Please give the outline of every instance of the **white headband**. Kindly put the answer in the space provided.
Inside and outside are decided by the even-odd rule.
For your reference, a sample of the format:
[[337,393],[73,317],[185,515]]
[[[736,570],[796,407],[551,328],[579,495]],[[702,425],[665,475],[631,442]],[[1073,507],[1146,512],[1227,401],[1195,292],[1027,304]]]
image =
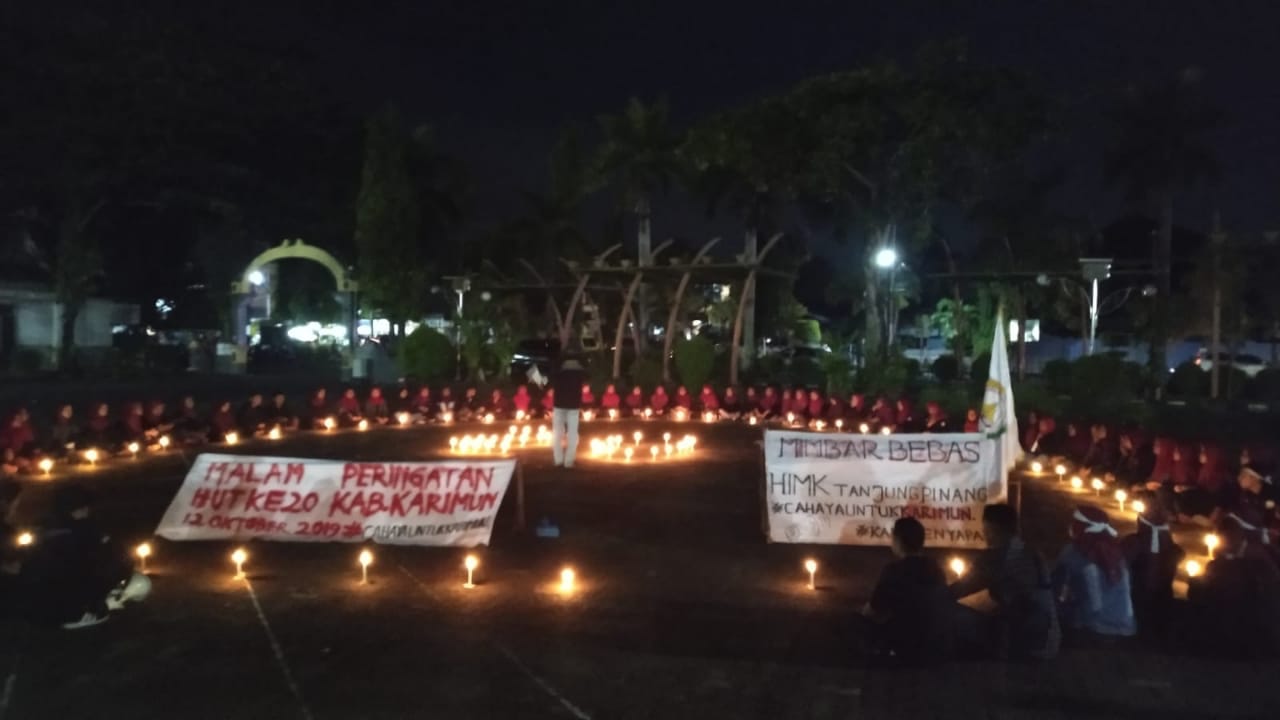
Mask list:
[[1168,524],[1155,525],[1145,517],[1140,515],[1138,518],[1138,522],[1151,528],[1150,554],[1159,554],[1160,550],[1160,532],[1169,532],[1170,528]]
[[1090,519],[1078,510],[1073,513],[1073,518],[1086,526],[1084,532],[1087,534],[1107,533],[1113,537],[1117,536],[1117,532],[1111,525],[1106,522],[1096,522]]
[[[1260,528],[1245,521],[1237,514],[1233,512],[1228,514],[1228,517],[1236,521],[1241,528],[1248,531],[1259,532]],[[1269,546],[1269,532],[1264,528],[1260,531],[1262,543]]]

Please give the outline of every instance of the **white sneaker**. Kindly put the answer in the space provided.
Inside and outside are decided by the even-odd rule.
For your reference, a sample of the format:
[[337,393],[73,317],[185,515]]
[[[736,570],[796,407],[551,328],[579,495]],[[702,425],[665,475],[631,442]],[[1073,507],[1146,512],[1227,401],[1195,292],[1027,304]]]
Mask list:
[[70,630],[80,629],[95,626],[106,622],[109,618],[107,614],[97,615],[92,612],[86,612],[78,621],[68,622],[62,625],[63,629]]
[[109,593],[105,602],[108,609],[112,611],[122,610],[127,602],[140,602],[148,596],[151,588],[151,582],[148,577],[140,573],[134,573],[131,577]]

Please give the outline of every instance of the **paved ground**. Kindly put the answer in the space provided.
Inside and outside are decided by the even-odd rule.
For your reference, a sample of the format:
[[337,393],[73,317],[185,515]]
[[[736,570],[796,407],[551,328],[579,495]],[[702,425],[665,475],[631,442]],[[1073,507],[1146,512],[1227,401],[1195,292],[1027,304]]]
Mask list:
[[[585,465],[571,474],[551,468],[545,451],[525,458],[530,520],[549,515],[565,532],[560,540],[537,540],[511,531],[513,494],[504,506],[492,549],[483,550],[478,589],[461,589],[460,550],[378,547],[371,586],[360,586],[353,545],[253,544],[249,582],[233,581],[225,543],[157,543],[154,597],[99,628],[68,634],[0,621],[0,720],[35,718],[716,718],[1162,718],[1275,717],[1280,707],[1277,666],[1218,663],[1127,648],[1071,652],[1042,667],[959,662],[941,670],[912,672],[867,671],[854,653],[860,633],[852,611],[864,601],[889,552],[878,549],[766,545],[759,530],[757,437],[748,428],[719,426],[702,434],[703,458],[663,468]],[[186,469],[177,453],[82,474],[102,495],[104,520],[124,538],[147,538]],[[291,438],[270,449],[275,454],[363,459],[423,459],[438,455],[446,435],[438,429],[393,430]],[[1071,498],[1050,479],[1029,481],[1023,505],[1029,537],[1050,554],[1062,543]],[[559,566],[572,563],[581,576],[580,591],[566,598],[551,589]],[[811,554],[820,561],[819,592],[806,591],[800,561]],[[39,513],[45,483],[36,483],[24,512]]]

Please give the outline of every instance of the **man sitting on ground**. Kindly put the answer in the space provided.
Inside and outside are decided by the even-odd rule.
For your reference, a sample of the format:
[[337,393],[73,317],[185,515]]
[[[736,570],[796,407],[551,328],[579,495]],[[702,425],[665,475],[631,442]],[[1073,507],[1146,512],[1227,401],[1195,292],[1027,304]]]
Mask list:
[[902,664],[935,664],[946,660],[951,653],[953,612],[944,574],[937,562],[923,554],[925,534],[924,526],[916,518],[901,518],[895,522],[892,532],[892,549],[897,559],[883,569],[871,598],[863,613],[875,624],[871,649],[881,659]]
[[976,558],[970,571],[950,586],[952,597],[959,600],[987,590],[991,601],[991,609],[978,609],[962,604],[958,607],[957,639],[984,655],[1006,655],[1012,659],[1047,659],[1056,656],[1060,642],[1060,632],[1049,577],[1042,559],[1025,545],[1017,533],[1017,515],[1008,504],[990,504],[983,509],[983,526],[988,548]]

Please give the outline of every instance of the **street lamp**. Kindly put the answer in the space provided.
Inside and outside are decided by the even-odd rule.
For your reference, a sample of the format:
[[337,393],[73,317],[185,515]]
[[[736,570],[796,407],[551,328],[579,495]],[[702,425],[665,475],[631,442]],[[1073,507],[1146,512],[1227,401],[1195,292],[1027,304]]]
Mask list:
[[896,266],[898,259],[896,251],[890,247],[884,247],[876,252],[874,259],[876,266],[882,269],[891,269]]
[[893,345],[896,339],[896,327],[897,303],[894,297],[895,289],[896,270],[899,265],[899,258],[895,249],[891,246],[884,246],[877,251],[873,257],[873,261],[877,268],[887,271],[888,277],[888,295],[885,307],[885,327],[887,335],[886,347]]
[[261,270],[253,270],[248,275],[248,279],[249,283],[255,286],[260,286],[264,284],[265,280],[265,276]]
[[[1089,336],[1086,354],[1092,355],[1095,349],[1097,326],[1100,314],[1116,309],[1126,301],[1135,290],[1140,290],[1142,297],[1153,297],[1156,293],[1156,289],[1153,285],[1131,286],[1119,289],[1100,299],[1100,281],[1110,278],[1112,261],[1110,258],[1079,258],[1083,278],[1088,288],[1085,292],[1089,315]],[[1112,300],[1116,301],[1113,305]]]

